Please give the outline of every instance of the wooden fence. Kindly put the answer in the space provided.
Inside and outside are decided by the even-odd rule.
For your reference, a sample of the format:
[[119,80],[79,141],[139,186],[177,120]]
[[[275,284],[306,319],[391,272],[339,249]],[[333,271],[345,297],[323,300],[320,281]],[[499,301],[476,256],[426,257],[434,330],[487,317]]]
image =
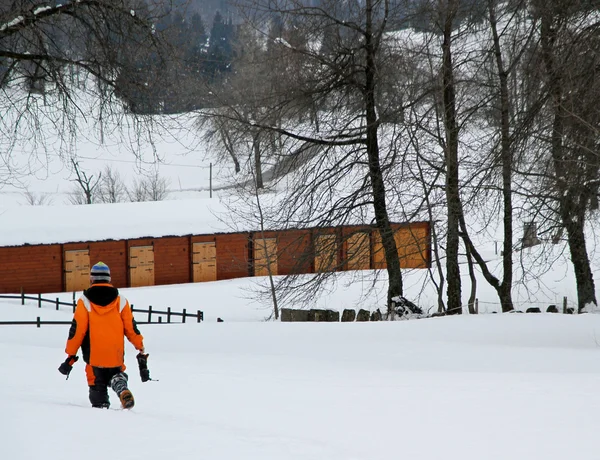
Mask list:
[[[173,311],[170,306],[165,310],[154,310],[151,305],[146,309],[135,308],[133,304],[131,304],[132,313],[141,313],[147,315],[147,321],[138,321],[136,318],[136,324],[168,324],[172,323],[172,317],[181,317],[180,323],[186,323],[186,318],[194,318],[199,323],[204,320],[202,311],[198,310],[194,313],[190,313],[184,308],[181,312]],[[41,308],[43,303],[49,303],[55,305],[55,308],[58,312],[61,306],[68,306],[74,313],[77,302],[73,292],[73,302],[66,302],[62,301],[58,298],[54,299],[43,298],[40,293],[36,296],[29,296],[22,293],[19,295],[12,295],[0,294],[0,299],[21,299],[21,305],[25,305],[25,300],[32,300],[37,302],[38,308]],[[42,325],[66,325],[71,324],[71,321],[42,321],[38,316],[36,321],[0,321],[0,325],[35,325],[39,328]],[[162,315],[166,316],[166,321],[163,321]],[[153,315],[157,318],[154,322]]]

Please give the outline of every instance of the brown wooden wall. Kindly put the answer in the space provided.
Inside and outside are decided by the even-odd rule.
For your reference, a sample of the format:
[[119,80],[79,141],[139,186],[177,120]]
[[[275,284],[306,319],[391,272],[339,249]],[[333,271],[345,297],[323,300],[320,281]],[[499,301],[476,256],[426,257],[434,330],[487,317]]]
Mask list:
[[61,292],[63,284],[62,256],[61,245],[44,245],[9,247],[0,247],[0,293],[19,293],[22,287],[26,293],[55,292]]
[[215,236],[217,259],[217,279],[220,280],[230,279],[250,276],[249,253],[249,233],[236,233],[234,234],[219,234]]
[[[62,292],[65,287],[64,251],[77,250],[89,250],[90,266],[102,260],[110,267],[113,284],[120,288],[130,286],[129,251],[132,246],[152,246],[154,257],[154,284],[161,285],[193,282],[192,261],[192,244],[198,242],[215,242],[217,280],[254,276],[253,243],[256,238],[275,238],[277,242],[277,274],[283,275],[315,272],[315,243],[320,235],[335,235],[335,244],[335,264],[331,270],[347,270],[347,240],[358,232],[368,235],[369,259],[364,269],[385,267],[385,260],[382,261],[381,246],[378,230],[370,226],[346,226],[342,228],[337,227],[260,233],[239,233],[139,239],[9,247],[0,247],[0,293],[19,293],[22,289],[27,293]],[[394,224],[402,268],[423,268],[431,266],[431,247],[429,222],[405,224]]]
[[373,238],[372,233],[377,231],[377,230],[367,226],[345,226],[341,232],[341,237],[342,241],[341,245],[342,257],[342,270],[348,270],[348,257],[345,256],[348,254],[348,242],[353,235],[360,234],[365,234],[367,235],[369,255],[369,260],[366,265],[365,269],[369,269],[373,267],[373,254],[372,256]]
[[250,268],[250,276],[263,276],[266,268],[266,261],[257,261],[255,258],[258,245],[262,239],[269,240],[274,239],[276,243],[273,250],[275,253],[271,268],[273,274],[276,275],[280,274],[279,259],[281,255],[279,240],[280,233],[273,231],[266,231],[262,232],[249,233],[250,252],[249,250]]
[[191,270],[190,247],[190,241],[189,237],[165,237],[153,239],[154,250],[155,272],[155,285],[162,285],[184,283],[192,281]]
[[[345,255],[344,251],[344,247],[342,243],[342,229],[337,227],[326,227],[312,230],[313,262],[313,271],[317,271],[319,265],[323,264],[325,268],[321,268],[319,271],[323,272],[332,271],[338,271],[343,269],[343,260]],[[321,236],[327,240],[323,246],[320,240]]]
[[[400,260],[400,268],[426,268],[430,267],[431,261],[431,239],[429,223],[425,222],[405,224],[392,224],[392,226]],[[386,262],[379,232],[374,231],[372,237],[372,256],[374,269],[382,269],[386,268]]]
[[278,233],[278,273],[281,275],[286,275],[304,273],[309,273],[313,271],[312,242],[310,230],[290,230]]

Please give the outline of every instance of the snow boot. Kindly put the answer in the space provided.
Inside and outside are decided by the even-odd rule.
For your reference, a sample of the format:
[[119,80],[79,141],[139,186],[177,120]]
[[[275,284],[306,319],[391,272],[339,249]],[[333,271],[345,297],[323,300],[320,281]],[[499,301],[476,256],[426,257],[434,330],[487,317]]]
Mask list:
[[110,405],[109,403],[102,403],[93,405],[91,406],[94,408],[109,409]]
[[121,404],[124,409],[131,409],[134,405],[134,400],[133,396],[131,392],[127,387],[128,377],[126,373],[121,372],[113,376],[110,383],[111,387],[119,397]]
[[89,387],[89,398],[90,402],[94,408],[109,408],[110,404],[109,400],[109,396],[105,385],[93,385]]
[[123,409],[129,409],[133,408],[134,404],[134,398],[130,390],[126,389],[121,392],[119,396]]

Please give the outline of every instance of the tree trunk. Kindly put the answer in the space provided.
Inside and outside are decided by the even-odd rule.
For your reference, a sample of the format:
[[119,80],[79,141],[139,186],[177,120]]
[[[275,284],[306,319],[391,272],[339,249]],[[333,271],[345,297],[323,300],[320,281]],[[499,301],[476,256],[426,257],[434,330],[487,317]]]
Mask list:
[[580,312],[589,304],[597,305],[594,280],[590,265],[586,244],[583,226],[578,219],[568,218],[566,226],[569,247],[577,284],[578,304],[578,308]]
[[444,121],[446,137],[445,153],[446,171],[446,195],[448,216],[447,221],[447,257],[446,261],[447,281],[447,292],[448,296],[447,309],[448,314],[462,314],[461,297],[461,286],[460,271],[458,261],[459,239],[459,220],[461,212],[461,205],[459,192],[458,143],[458,126],[456,116],[455,84],[454,80],[451,43],[452,26],[457,7],[456,0],[448,0],[446,4],[446,11],[444,25],[444,40],[442,45],[443,55],[443,66],[442,70],[443,82]]
[[264,187],[262,172],[261,150],[260,147],[260,134],[257,133],[253,138],[254,161],[255,165],[255,173],[256,179],[255,184],[257,189],[263,189]]
[[499,287],[498,292],[503,313],[514,309],[512,298],[513,261],[512,257],[513,249],[513,226],[512,183],[513,155],[510,137],[510,106],[508,84],[508,74],[505,70],[497,27],[494,2],[490,0],[489,5],[490,24],[492,32],[496,62],[500,88],[501,120],[501,151],[502,173],[503,217],[503,230],[504,234],[503,251],[503,280]]
[[231,156],[233,163],[234,161],[235,173],[239,173],[241,169],[239,161],[235,152],[235,149],[232,142],[230,137],[226,126],[221,125],[218,129],[220,133],[223,144],[227,152]]
[[576,277],[579,312],[589,304],[597,305],[593,276],[586,247],[584,231],[586,201],[581,199],[581,190],[570,191],[566,178],[571,163],[570,158],[565,158],[564,143],[565,130],[564,121],[568,115],[563,104],[563,92],[562,79],[555,62],[554,45],[557,38],[556,30],[553,26],[553,10],[544,10],[541,16],[541,32],[542,56],[549,81],[549,89],[552,97],[553,123],[551,138],[551,152],[554,168],[556,189],[559,201],[559,210],[563,224],[566,228],[569,247]]
[[373,0],[366,0],[366,22],[365,43],[366,55],[365,78],[365,107],[367,128],[366,129],[366,145],[369,164],[369,172],[371,181],[376,225],[379,230],[386,261],[389,280],[387,302],[388,314],[392,309],[392,298],[403,294],[402,277],[396,243],[389,219],[386,201],[386,194],[379,156],[378,133],[378,121],[375,102],[375,75],[376,71],[375,62],[375,45],[373,31]]
[[477,279],[475,274],[473,258],[471,252],[467,246],[467,260],[469,276],[471,284],[471,287],[468,302],[468,308],[469,314],[476,314],[475,303],[476,299],[477,285]]
[[[459,215],[460,226],[468,257],[473,257],[482,271],[484,278],[497,292],[503,313],[514,310],[512,299],[512,269],[513,265],[512,258],[513,223],[512,212],[512,173],[513,155],[510,137],[510,101],[508,87],[508,74],[505,70],[497,27],[494,0],[489,0],[488,5],[489,18],[493,39],[494,52],[499,80],[501,113],[501,153],[502,175],[503,215],[503,230],[504,234],[503,251],[503,278],[502,282],[490,272],[485,261],[474,245],[470,237],[461,207]],[[469,302],[469,309],[471,312],[473,301],[473,293]],[[473,275],[469,266],[470,275]]]

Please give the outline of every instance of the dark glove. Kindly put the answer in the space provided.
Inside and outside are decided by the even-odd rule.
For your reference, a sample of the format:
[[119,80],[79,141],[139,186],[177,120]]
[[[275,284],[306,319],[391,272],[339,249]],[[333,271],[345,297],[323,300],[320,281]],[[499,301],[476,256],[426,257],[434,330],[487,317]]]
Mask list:
[[138,364],[141,380],[142,382],[146,382],[150,380],[151,380],[149,370],[147,364],[147,359],[149,356],[149,354],[143,354],[141,351],[136,357]]
[[73,364],[80,358],[77,356],[68,356],[66,360],[60,365],[58,369],[60,373],[64,375],[68,378],[73,366]]

